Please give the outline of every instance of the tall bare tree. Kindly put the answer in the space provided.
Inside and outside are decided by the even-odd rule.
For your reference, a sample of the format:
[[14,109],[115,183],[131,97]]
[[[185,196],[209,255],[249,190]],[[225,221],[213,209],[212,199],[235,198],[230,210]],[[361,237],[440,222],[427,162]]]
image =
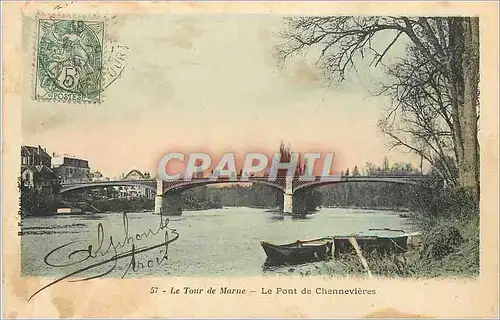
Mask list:
[[446,85],[446,81],[443,77],[413,45],[409,45],[405,59],[385,68],[390,79],[388,84],[383,84],[378,94],[382,94],[391,98],[392,103],[387,109],[386,115],[379,122],[379,127],[389,138],[392,147],[402,146],[419,155],[421,159],[426,159],[445,180],[450,185],[454,186],[458,184],[458,177],[455,171],[458,164],[458,154],[455,147],[453,131],[454,125],[451,114],[451,100]]
[[[479,104],[479,22],[477,17],[356,17],[349,16],[329,17],[308,17],[288,18],[286,28],[282,35],[284,41],[279,47],[279,57],[282,62],[299,52],[311,49],[318,49],[318,63],[324,71],[326,79],[335,82],[342,82],[350,70],[356,67],[361,58],[371,57],[373,66],[384,66],[387,55],[391,48],[405,37],[408,44],[406,57],[398,63],[386,65],[384,69],[396,82],[386,85],[381,92],[391,95],[393,102],[392,110],[379,126],[398,145],[406,147],[432,163],[439,161],[442,166],[443,159],[455,159],[458,167],[458,177],[453,177],[453,162],[441,167],[443,176],[461,186],[472,188],[479,197],[479,146],[477,136],[478,129],[477,125]],[[381,47],[377,45],[377,37],[384,33],[392,39]],[[390,116],[397,116],[399,122],[390,122]]]

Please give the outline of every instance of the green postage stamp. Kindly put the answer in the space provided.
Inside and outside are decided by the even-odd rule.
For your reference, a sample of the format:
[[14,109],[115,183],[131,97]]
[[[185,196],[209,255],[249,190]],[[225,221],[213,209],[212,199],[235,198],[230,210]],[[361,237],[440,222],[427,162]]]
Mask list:
[[65,20],[41,19],[38,22],[38,28],[36,54],[36,75],[34,99],[44,101],[70,102],[85,103],[101,103],[101,85],[103,62],[103,49],[104,23],[99,21]]

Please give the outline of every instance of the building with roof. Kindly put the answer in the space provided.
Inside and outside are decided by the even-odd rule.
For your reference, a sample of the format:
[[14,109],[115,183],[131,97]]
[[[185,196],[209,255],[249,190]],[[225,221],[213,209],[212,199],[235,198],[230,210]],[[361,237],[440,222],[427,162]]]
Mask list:
[[111,180],[109,178],[104,176],[100,171],[96,170],[96,171],[90,173],[89,175],[89,179],[92,181],[107,181]]
[[21,169],[20,178],[23,186],[29,188],[34,188],[47,193],[53,192],[57,185],[57,177],[51,168],[51,156],[46,151],[46,150],[39,145],[36,147],[23,145],[21,148]]
[[91,181],[90,174],[90,168],[87,160],[66,156],[53,156],[51,162],[52,168],[57,175],[61,183],[66,182],[72,182]]
[[[140,198],[155,199],[155,194],[152,190],[139,186],[120,186],[115,188],[118,192],[120,198],[128,198],[126,199],[135,198]],[[138,180],[149,179],[151,178],[149,173],[141,173],[138,169],[134,169],[129,172],[121,177],[121,180]]]
[[58,180],[56,175],[51,168],[44,165],[38,165],[32,166],[24,165],[21,170],[21,183],[26,187],[31,188],[35,188],[42,192],[49,193],[54,192],[58,185]]
[[51,157],[46,151],[46,150],[39,145],[36,147],[23,145],[21,148],[21,167],[27,166],[31,166],[42,165],[51,168]]

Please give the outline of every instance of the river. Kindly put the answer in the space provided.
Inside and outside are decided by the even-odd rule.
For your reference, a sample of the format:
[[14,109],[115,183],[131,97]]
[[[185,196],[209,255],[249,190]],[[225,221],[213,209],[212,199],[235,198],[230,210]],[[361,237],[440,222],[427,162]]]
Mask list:
[[[169,217],[169,228],[178,230],[179,238],[168,246],[168,259],[164,260],[158,250],[137,254],[137,262],[149,259],[158,262],[158,265],[144,263],[139,270],[128,270],[127,277],[146,275],[195,276],[255,276],[274,272],[264,271],[262,266],[266,256],[260,245],[261,240],[278,244],[289,243],[299,239],[309,239],[323,236],[347,234],[367,230],[371,228],[388,228],[411,230],[408,219],[402,218],[396,212],[377,210],[333,208],[323,208],[304,219],[292,219],[286,216],[284,220],[273,219],[273,214],[261,209],[240,208],[230,207],[221,209],[198,211],[185,211],[182,216]],[[89,244],[97,245],[97,225],[101,223],[107,239],[111,235],[120,242],[124,237],[123,213],[109,213],[94,215],[62,215],[46,217],[30,217],[23,219],[22,227],[21,246],[22,271],[24,275],[51,276],[61,276],[75,269],[75,266],[55,267],[47,265],[43,258],[52,250],[72,241],[77,241],[79,248],[87,248]],[[160,217],[149,213],[127,213],[129,235],[158,229]],[[130,264],[130,259],[123,259],[108,276],[121,276]],[[163,234],[159,234],[149,239],[138,241],[136,247],[160,243],[164,239]],[[67,261],[67,253],[61,252],[50,256],[48,261],[55,265]],[[74,259],[87,253],[80,252],[72,257]],[[99,270],[110,268],[108,264]],[[73,251],[78,246],[70,245]]]

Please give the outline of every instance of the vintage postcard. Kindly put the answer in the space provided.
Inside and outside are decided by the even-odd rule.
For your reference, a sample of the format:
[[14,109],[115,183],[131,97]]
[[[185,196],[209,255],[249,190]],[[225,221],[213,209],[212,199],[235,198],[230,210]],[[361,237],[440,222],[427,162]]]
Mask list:
[[2,318],[147,318],[412,318],[498,317],[498,2],[473,2],[72,2],[3,2],[2,79]]

